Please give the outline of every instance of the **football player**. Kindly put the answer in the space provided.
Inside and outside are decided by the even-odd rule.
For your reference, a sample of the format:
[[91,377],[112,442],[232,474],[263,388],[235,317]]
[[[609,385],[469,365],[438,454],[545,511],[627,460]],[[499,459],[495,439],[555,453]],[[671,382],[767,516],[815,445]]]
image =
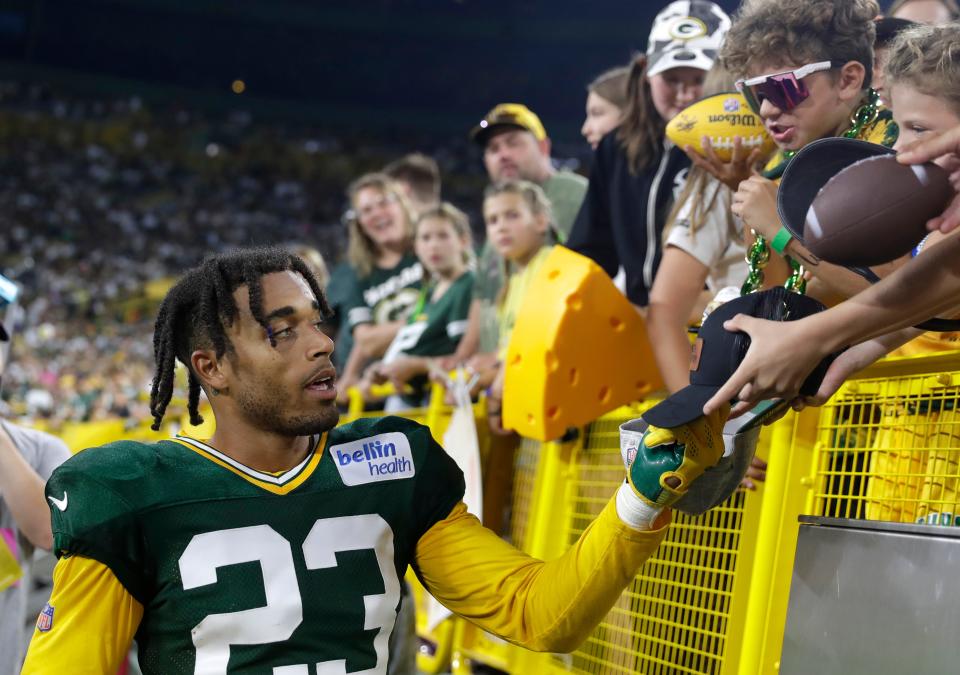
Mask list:
[[158,429],[172,395],[177,359],[188,369],[190,419],[197,425],[200,390],[208,396],[218,424],[209,441],[182,436],[152,444],[123,441],[81,452],[56,471],[47,486],[57,557],[53,591],[32,639],[23,673],[112,674],[135,639],[145,675],[264,673],[276,675],[386,672],[388,639],[398,610],[401,577],[411,564],[428,590],[450,609],[503,638],[536,650],[572,651],[604,615],[662,539],[670,519],[668,508],[723,451],[719,422],[726,410],[684,428],[652,431],[640,443],[624,484],[568,553],[550,563],[534,559],[507,544],[465,510],[463,474],[422,425],[396,417],[364,419],[339,427],[331,341],[320,329],[328,304],[303,261],[277,249],[255,249],[214,256],[184,275],[160,306],[154,339],[157,368],[150,404]]

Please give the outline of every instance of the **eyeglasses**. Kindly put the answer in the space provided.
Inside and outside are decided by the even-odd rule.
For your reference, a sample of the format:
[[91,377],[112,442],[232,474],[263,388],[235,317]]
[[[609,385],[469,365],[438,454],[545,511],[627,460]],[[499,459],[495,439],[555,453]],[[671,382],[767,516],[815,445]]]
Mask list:
[[841,65],[832,61],[824,61],[805,65],[797,69],[778,73],[759,76],[754,78],[737,80],[735,84],[738,91],[743,95],[751,109],[758,115],[763,101],[768,100],[779,109],[786,111],[793,109],[809,97],[809,90],[802,80],[807,76],[817,72],[828,70]]

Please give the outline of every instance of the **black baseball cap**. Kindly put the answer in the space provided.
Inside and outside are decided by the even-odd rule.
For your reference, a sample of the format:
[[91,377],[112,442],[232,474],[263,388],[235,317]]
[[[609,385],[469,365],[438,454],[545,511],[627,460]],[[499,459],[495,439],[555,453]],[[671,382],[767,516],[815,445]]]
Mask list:
[[781,222],[794,238],[803,243],[804,227],[809,209],[817,195],[830,179],[846,168],[862,160],[874,157],[897,154],[892,150],[880,145],[856,139],[833,137],[818,140],[808,144],[791,159],[781,179],[777,194],[777,207]]
[[[720,306],[711,313],[701,327],[692,349],[690,385],[680,390],[644,413],[641,417],[651,425],[663,428],[673,428],[690,422],[703,415],[703,406],[727,381],[741,363],[750,345],[751,339],[746,333],[727,331],[722,324],[738,314],[776,321],[791,321],[815,314],[826,308],[817,300],[789,291],[781,286],[739,297]],[[836,355],[830,355],[822,361],[804,382],[800,390],[801,395],[812,395],[816,393],[827,369]]]
[[876,30],[876,34],[874,44],[874,48],[882,48],[888,46],[900,31],[919,25],[918,23],[897,17],[881,17],[874,20]]

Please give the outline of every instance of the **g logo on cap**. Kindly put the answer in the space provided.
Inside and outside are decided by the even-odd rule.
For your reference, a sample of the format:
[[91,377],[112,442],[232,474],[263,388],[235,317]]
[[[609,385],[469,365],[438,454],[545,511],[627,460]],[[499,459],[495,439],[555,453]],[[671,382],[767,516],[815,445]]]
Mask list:
[[709,34],[706,25],[699,19],[692,17],[683,17],[670,26],[669,33],[672,38],[679,40],[690,40]]

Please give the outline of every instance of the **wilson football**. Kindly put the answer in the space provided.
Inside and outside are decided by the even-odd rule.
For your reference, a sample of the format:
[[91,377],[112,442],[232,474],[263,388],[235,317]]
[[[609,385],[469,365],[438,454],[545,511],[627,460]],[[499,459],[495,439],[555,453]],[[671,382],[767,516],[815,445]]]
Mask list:
[[751,111],[744,98],[739,93],[723,93],[705,98],[691,105],[670,120],[666,128],[666,136],[682,149],[689,144],[699,154],[704,155],[701,139],[706,135],[718,157],[723,161],[729,161],[732,156],[735,137],[739,136],[746,150],[761,148],[765,156],[775,148],[775,144],[764,127],[761,119]]
[[825,261],[847,266],[871,266],[888,262],[910,252],[927,233],[925,223],[942,212],[954,195],[947,172],[933,163],[907,166],[897,162],[895,155],[889,154],[860,160],[843,169],[827,181],[819,191],[807,211],[803,229],[803,242],[810,251]]

